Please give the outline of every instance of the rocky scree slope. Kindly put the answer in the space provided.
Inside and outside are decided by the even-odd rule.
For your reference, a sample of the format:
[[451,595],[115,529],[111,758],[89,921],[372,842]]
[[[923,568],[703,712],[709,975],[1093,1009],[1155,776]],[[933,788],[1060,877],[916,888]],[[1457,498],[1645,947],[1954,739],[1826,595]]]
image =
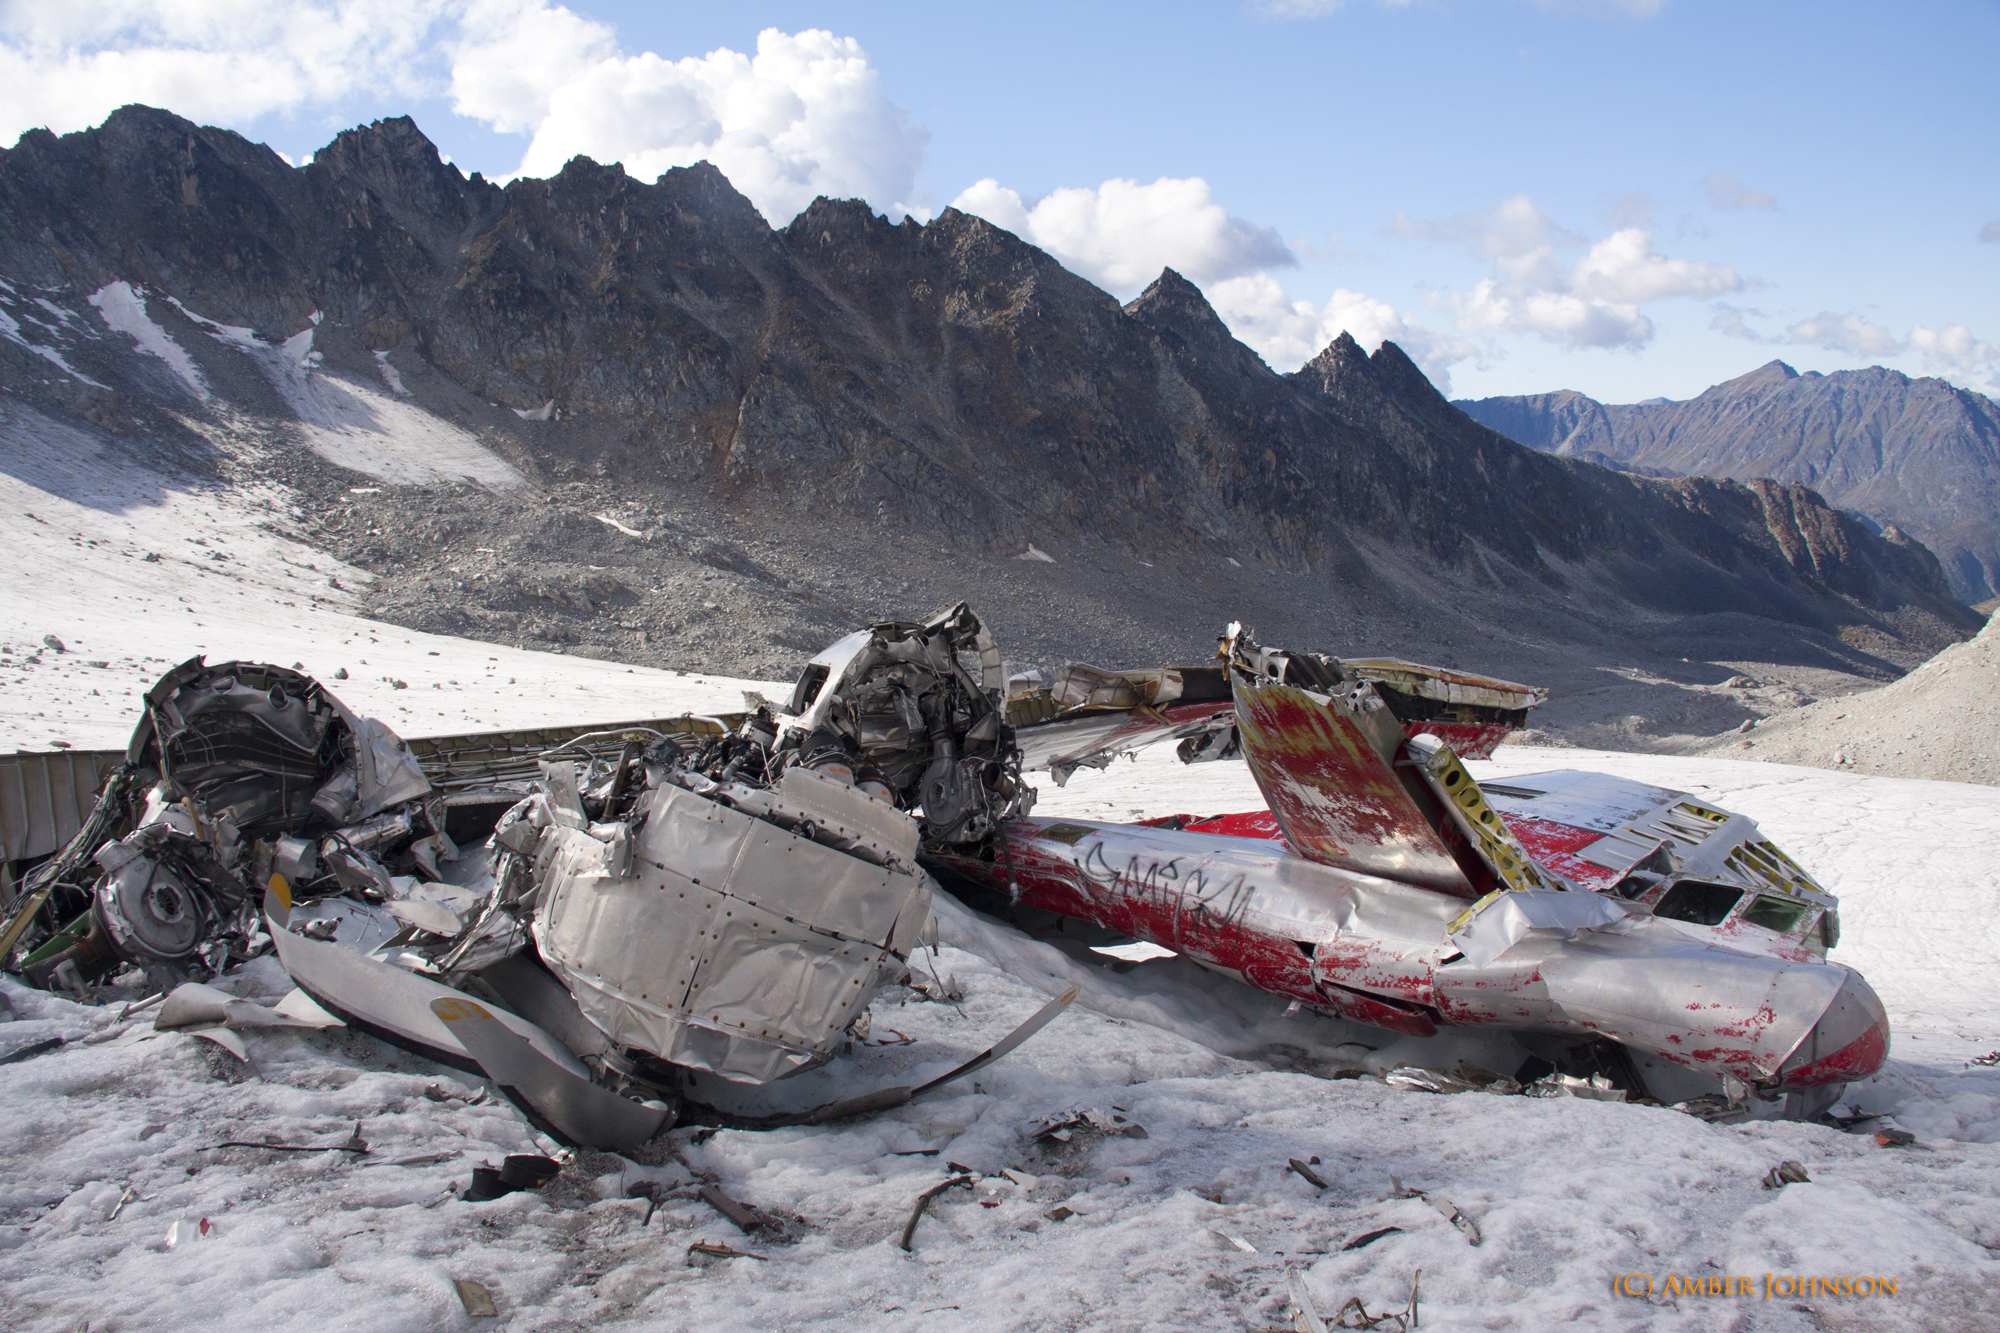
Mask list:
[[1743,479],[1764,477],[1811,486],[1834,504],[1907,531],[1939,555],[1955,593],[1970,603],[1991,597],[2000,586],[2000,403],[1933,377],[1913,379],[1883,367],[1802,375],[1780,360],[1714,387],[1687,401],[1608,405],[1573,391],[1461,401],[1455,405],[1486,426],[1536,448],[1650,475],[1696,475]]
[[1995,618],[1971,641],[1953,645],[1899,680],[1875,690],[1817,702],[1761,720],[1740,739],[1726,739],[1699,748],[1729,757],[1847,769],[1880,775],[2000,785],[2000,618]]
[[[1650,480],[1523,448],[1453,410],[1393,343],[1369,357],[1345,337],[1296,374],[1280,377],[1230,334],[1196,289],[1171,271],[1126,307],[1009,233],[961,212],[893,226],[858,202],[820,200],[778,231],[706,163],[647,184],[581,158],[553,178],[496,185],[448,166],[407,118],[343,132],[302,169],[234,134],[129,106],[95,130],[59,137],[35,130],[0,157],[0,387],[19,408],[99,433],[114,455],[231,485],[252,474],[295,489],[309,534],[378,576],[370,595],[382,615],[425,628],[772,676],[843,626],[965,594],[994,616],[1017,658],[1123,663],[1199,657],[1220,621],[1241,614],[1274,641],[1412,654],[1546,677],[1567,644],[1681,658],[1782,658],[1885,679],[1976,626],[1923,546],[1841,516],[1805,486]],[[332,384],[382,384],[506,462],[520,485],[380,484],[307,449],[292,399],[214,324],[247,328],[269,348],[312,329],[313,374]],[[184,373],[109,329],[88,298],[122,281],[193,367]],[[1032,542],[1057,563],[1021,562]]]

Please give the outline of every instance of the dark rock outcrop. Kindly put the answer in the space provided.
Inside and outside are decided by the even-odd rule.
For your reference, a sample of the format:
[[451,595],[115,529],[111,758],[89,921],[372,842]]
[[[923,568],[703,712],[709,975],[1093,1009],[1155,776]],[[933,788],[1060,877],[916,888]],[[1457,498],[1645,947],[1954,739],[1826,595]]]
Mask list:
[[[1870,532],[1802,486],[1650,480],[1527,449],[1457,412],[1393,343],[1369,357],[1345,335],[1297,374],[1280,377],[1231,335],[1197,289],[1170,270],[1126,307],[1010,233],[951,209],[930,223],[892,225],[859,202],[819,200],[778,232],[709,164],[670,171],[650,185],[581,158],[552,178],[497,186],[449,167],[407,118],[346,131],[301,170],[233,134],[130,106],[95,130],[59,138],[35,131],[0,156],[0,276],[50,292],[71,309],[109,281],[142,283],[206,316],[283,340],[316,313],[327,369],[373,374],[372,348],[422,363],[418,398],[440,413],[557,404],[561,423],[501,422],[531,473],[609,477],[630,488],[699,486],[719,504],[805,507],[833,522],[890,527],[970,551],[1018,553],[1030,539],[1066,534],[1140,553],[1233,554],[1284,570],[1360,578],[1382,557],[1430,569],[1439,602],[1467,589],[1640,608],[1650,616],[1738,614],[1832,634],[1860,624],[1926,652],[1974,624],[1923,547]],[[72,389],[52,389],[47,360],[0,341],[0,383],[46,408],[75,414]]]

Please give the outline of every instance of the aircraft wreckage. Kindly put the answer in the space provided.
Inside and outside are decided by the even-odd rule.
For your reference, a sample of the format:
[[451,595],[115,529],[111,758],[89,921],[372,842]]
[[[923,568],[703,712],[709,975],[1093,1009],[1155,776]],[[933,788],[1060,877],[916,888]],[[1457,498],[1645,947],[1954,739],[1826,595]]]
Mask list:
[[[1460,760],[1486,756],[1545,696],[1528,686],[1398,661],[1267,650],[1232,625],[1211,664],[1126,673],[1079,666],[1005,679],[997,645],[963,603],[920,622],[881,622],[841,639],[806,665],[788,702],[729,717],[679,717],[613,727],[406,741],[352,712],[309,676],[267,664],[185,662],[147,693],[144,718],[74,838],[28,873],[0,931],[0,953],[32,984],[73,990],[135,966],[162,992],[272,950],[303,992],[342,1022],[496,1082],[538,1127],[573,1145],[627,1147],[690,1115],[747,1125],[820,1121],[892,1106],[1004,1056],[1063,1009],[1073,987],[977,1059],[926,1085],[753,1115],[754,1094],[835,1056],[884,985],[908,980],[939,890],[1000,913],[1046,911],[1155,944],[1325,1015],[1419,1037],[1451,1027],[1505,1029],[1538,1051],[1592,1051],[1639,1092],[1712,1088],[1768,1114],[1814,1116],[1887,1059],[1884,1007],[1858,973],[1825,960],[1838,935],[1837,903],[1747,818],[1669,789],[1569,770],[1478,784]],[[1070,774],[1165,740],[1189,763],[1242,757],[1268,808],[1111,823],[1035,816],[1027,773]]]

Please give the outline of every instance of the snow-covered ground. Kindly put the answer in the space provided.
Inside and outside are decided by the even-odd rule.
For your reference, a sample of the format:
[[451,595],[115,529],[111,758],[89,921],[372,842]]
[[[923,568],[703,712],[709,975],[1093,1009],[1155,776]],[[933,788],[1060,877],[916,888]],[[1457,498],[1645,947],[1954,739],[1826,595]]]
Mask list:
[[[1892,1064],[1856,1096],[1918,1137],[1908,1148],[1812,1124],[1711,1125],[1670,1110],[1580,1100],[1425,1094],[1328,1074],[1474,1050],[1462,1037],[1415,1045],[1311,1016],[1171,957],[1126,968],[1063,939],[1037,939],[944,901],[940,971],[966,991],[958,1007],[895,988],[873,1007],[874,1038],[824,1076],[847,1087],[916,1083],[980,1051],[1070,981],[1083,998],[1029,1045],[968,1081],[867,1121],[760,1133],[674,1131],[646,1162],[581,1153],[548,1191],[471,1204],[449,1194],[479,1162],[547,1148],[505,1104],[433,1100],[425,1091],[478,1096],[480,1084],[346,1031],[250,1030],[247,1065],[202,1040],[0,981],[18,1019],[0,1023],[0,1056],[60,1036],[65,1046],[6,1067],[0,1097],[0,1323],[14,1330],[485,1329],[462,1308],[453,1280],[485,1285],[508,1328],[1011,1330],[1290,1328],[1286,1286],[1293,1271],[1328,1318],[1349,1298],[1401,1310],[1419,1271],[1424,1329],[1991,1329],[2000,1294],[2000,1070],[1969,1065],[2000,1042],[2000,790],[1708,759],[1503,749],[1481,777],[1581,765],[1690,790],[1751,815],[1844,900],[1841,959],[1865,970],[1898,1027]],[[91,442],[1,419],[0,551],[15,572],[0,593],[0,746],[122,746],[143,687],[189,653],[303,663],[352,705],[410,734],[735,707],[746,685],[405,632],[350,615],[344,591],[363,576],[288,538],[281,496],[212,496],[89,465]],[[1043,791],[1042,812],[1120,819],[1260,805],[1241,763],[1180,767],[1164,749]],[[1031,1122],[1080,1105],[1127,1117],[1146,1137],[1078,1133],[1067,1146],[1033,1142]],[[1763,1296],[1765,1277],[1893,1277],[1895,1295]],[[697,1179],[766,1211],[780,1231],[746,1236],[692,1195]],[[896,1243],[914,1199],[955,1163],[983,1177],[936,1200],[906,1254]],[[1477,1247],[1423,1200],[1392,1197],[1391,1179],[1452,1200],[1483,1235]],[[1750,1277],[1752,1296],[1664,1295],[1667,1283]],[[289,985],[268,957],[230,983],[267,1000]],[[1759,1179],[1786,1158],[1802,1162],[1812,1181],[1765,1191]],[[650,1225],[626,1188],[650,1179],[668,1190]],[[286,1154],[217,1144],[268,1140],[329,1150]],[[709,1259],[688,1250],[706,1239],[762,1258]],[[358,1122],[368,1154],[338,1152]],[[1286,1167],[1308,1162],[1324,1190]]]
[[[582,1154],[550,1192],[468,1204],[446,1194],[480,1162],[538,1146],[511,1109],[427,1100],[427,1085],[474,1094],[478,1084],[349,1033],[248,1032],[249,1067],[202,1041],[4,983],[20,1020],[0,1026],[6,1050],[62,1035],[71,1045],[11,1067],[0,1089],[0,1323],[25,1330],[209,1328],[469,1329],[452,1280],[488,1286],[508,1327],[1007,1329],[1259,1329],[1287,1323],[1287,1273],[1296,1268],[1324,1314],[1351,1297],[1400,1309],[1419,1269],[1426,1329],[1987,1329],[2000,1295],[2000,1072],[1965,1063],[1999,1044],[1992,909],[2000,884],[2000,791],[1731,762],[1564,752],[1564,760],[1685,787],[1751,813],[1842,896],[1849,932],[1838,956],[1865,968],[1898,1022],[1894,1061],[1859,1097],[1919,1137],[1906,1149],[1824,1127],[1776,1122],[1717,1127],[1663,1108],[1469,1094],[1445,1097],[1317,1076],[1339,1065],[1377,1065],[1384,1034],[1322,1021],[1171,958],[1117,972],[1086,950],[1039,941],[945,902],[940,970],[967,992],[960,1009],[895,989],[873,1009],[875,1039],[836,1071],[851,1086],[917,1082],[979,1051],[1072,979],[1084,998],[1024,1049],[975,1078],[873,1119],[824,1128],[670,1135],[656,1165]],[[1163,751],[1045,792],[1044,810],[1125,817],[1256,804],[1240,763],[1181,768]],[[1613,1288],[1628,1273],[1652,1278],[1893,1276],[1895,1296],[1631,1297]],[[1129,1117],[1148,1137],[1083,1135],[1055,1150],[1027,1138],[1030,1121],[1079,1105]],[[782,1236],[744,1235],[691,1193],[699,1179],[784,1221]],[[895,1244],[913,1199],[956,1162],[986,1176],[937,1200],[907,1255]],[[1483,1233],[1477,1248],[1423,1201],[1391,1198],[1390,1177],[1452,1200]],[[337,1145],[359,1121],[369,1155],[214,1148],[227,1140]],[[1759,1178],[1786,1158],[1804,1163],[1812,1183],[1765,1191]],[[624,1190],[645,1179],[670,1190],[649,1226]],[[1546,767],[1548,751],[1501,751],[1488,775]],[[239,982],[246,994],[282,992],[283,975],[262,959]],[[687,1250],[704,1239],[764,1257],[710,1261]],[[171,1225],[207,1218],[210,1234],[165,1247]],[[1286,1169],[1292,1157],[1315,1163],[1324,1191]],[[1345,1243],[1386,1226],[1402,1229],[1350,1253]],[[1040,1178],[1026,1188],[993,1175],[1011,1166]]]
[[[9,571],[0,589],[0,751],[123,748],[139,716],[141,696],[168,667],[195,655],[302,665],[353,708],[412,736],[742,709],[744,689],[772,691],[780,686],[524,651],[403,629],[352,614],[353,590],[365,587],[371,575],[293,539],[289,495],[275,488],[200,489],[135,465],[111,464],[96,438],[12,402],[0,406],[0,566]],[[48,635],[63,643],[61,653],[44,644]]]

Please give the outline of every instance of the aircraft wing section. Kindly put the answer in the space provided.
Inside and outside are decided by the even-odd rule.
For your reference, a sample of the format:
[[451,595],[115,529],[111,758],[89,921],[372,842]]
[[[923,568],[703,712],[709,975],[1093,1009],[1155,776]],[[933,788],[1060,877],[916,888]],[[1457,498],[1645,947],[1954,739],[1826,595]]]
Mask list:
[[1236,710],[1243,754],[1293,853],[1313,861],[1469,898],[1478,896],[1447,847],[1362,726],[1338,697],[1327,702],[1297,687],[1267,684],[1237,690]]

